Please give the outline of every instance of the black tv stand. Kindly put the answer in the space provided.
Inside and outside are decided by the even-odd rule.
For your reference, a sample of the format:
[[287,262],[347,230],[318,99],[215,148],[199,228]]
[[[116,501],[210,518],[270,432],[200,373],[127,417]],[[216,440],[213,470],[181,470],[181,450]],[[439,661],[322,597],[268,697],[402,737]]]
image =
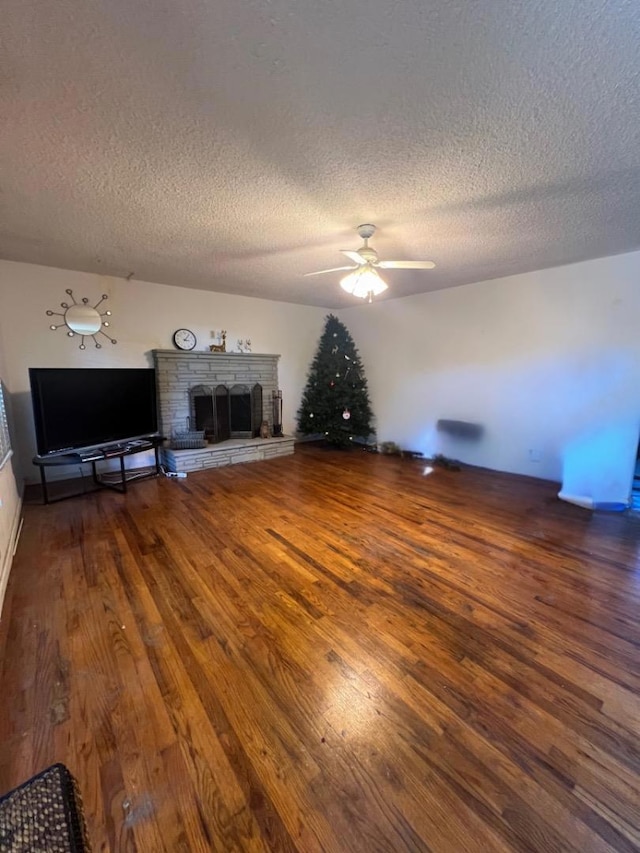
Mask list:
[[[50,497],[46,475],[46,468],[55,466],[91,464],[93,483],[99,488],[111,489],[120,493],[127,493],[127,482],[158,476],[161,472],[159,449],[165,439],[160,436],[150,436],[144,438],[107,445],[103,447],[80,450],[46,457],[34,456],[33,463],[40,468],[43,502],[47,504],[84,494],[80,492],[55,498]],[[154,470],[148,473],[137,474],[133,477],[128,476],[124,464],[124,458],[131,455],[153,449],[155,461]],[[95,463],[115,458],[120,460],[119,478],[112,482],[105,479],[107,472],[99,472]]]

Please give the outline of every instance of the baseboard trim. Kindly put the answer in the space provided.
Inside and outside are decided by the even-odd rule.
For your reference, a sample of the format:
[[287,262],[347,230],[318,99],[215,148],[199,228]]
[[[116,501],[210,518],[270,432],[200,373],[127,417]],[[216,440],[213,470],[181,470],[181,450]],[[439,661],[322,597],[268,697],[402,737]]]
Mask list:
[[3,563],[0,569],[0,619],[2,618],[2,614],[6,589],[14,557],[22,527],[23,520],[22,513],[23,499],[20,495],[12,523],[10,538]]

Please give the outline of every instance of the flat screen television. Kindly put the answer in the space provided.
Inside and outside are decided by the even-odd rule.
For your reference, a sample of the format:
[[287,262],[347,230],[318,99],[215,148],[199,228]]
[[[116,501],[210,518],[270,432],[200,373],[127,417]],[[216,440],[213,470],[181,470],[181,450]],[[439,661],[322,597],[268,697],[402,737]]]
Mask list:
[[82,448],[102,446],[157,434],[156,380],[154,368],[30,368],[29,371],[38,455],[43,456],[75,451]]

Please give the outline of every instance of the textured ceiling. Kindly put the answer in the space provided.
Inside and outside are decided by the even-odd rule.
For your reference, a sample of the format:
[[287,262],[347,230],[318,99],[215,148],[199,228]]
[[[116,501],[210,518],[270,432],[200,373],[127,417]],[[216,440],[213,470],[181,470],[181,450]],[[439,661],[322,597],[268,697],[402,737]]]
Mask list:
[[428,272],[385,271],[389,298],[640,248],[640,5],[634,0],[242,0],[5,0],[2,10],[0,224],[0,257],[197,288],[332,307],[355,303],[338,286],[339,274],[305,279],[302,273],[342,265],[339,248],[358,248],[357,224],[371,221],[380,228],[372,243],[383,259],[434,259],[438,268]]

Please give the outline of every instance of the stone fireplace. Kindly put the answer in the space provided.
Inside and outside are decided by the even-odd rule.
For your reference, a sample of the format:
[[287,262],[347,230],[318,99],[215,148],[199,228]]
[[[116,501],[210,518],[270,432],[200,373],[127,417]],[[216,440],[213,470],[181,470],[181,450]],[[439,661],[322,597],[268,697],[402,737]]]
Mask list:
[[[273,402],[278,399],[278,355],[243,353],[182,352],[171,350],[153,350],[157,378],[159,427],[170,445],[162,449],[163,462],[169,471],[184,472],[248,461],[255,461],[293,453],[294,437],[279,435],[280,424],[274,421],[274,412],[277,421],[279,409]],[[205,436],[207,446],[178,449],[182,445],[174,438],[197,433]],[[267,422],[269,432],[270,438],[260,438],[262,422]]]

